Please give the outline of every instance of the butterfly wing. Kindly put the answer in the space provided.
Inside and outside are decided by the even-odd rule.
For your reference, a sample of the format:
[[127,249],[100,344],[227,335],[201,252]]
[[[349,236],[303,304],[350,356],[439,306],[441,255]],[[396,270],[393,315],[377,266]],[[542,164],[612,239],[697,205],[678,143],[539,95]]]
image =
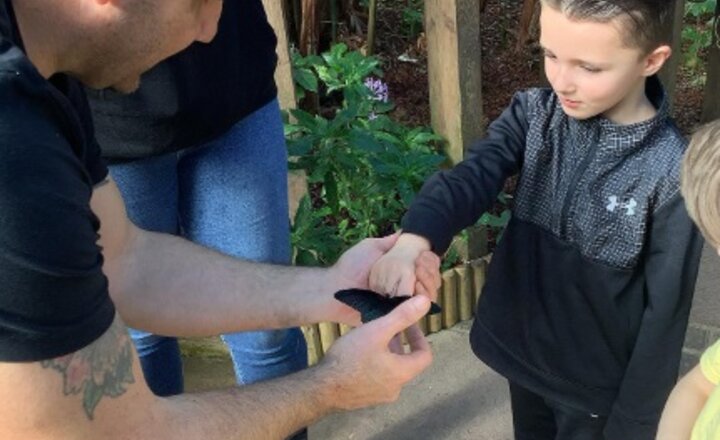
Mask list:
[[369,290],[359,289],[349,289],[340,291],[335,294],[335,298],[361,313],[361,322],[366,323],[383,316],[393,310],[396,305],[393,301],[386,297]]
[[[390,312],[401,303],[410,297],[387,297],[370,290],[362,289],[348,289],[335,292],[335,298],[361,313],[361,322],[366,323],[383,316]],[[442,310],[439,305],[432,303],[429,314],[433,314],[438,313]]]

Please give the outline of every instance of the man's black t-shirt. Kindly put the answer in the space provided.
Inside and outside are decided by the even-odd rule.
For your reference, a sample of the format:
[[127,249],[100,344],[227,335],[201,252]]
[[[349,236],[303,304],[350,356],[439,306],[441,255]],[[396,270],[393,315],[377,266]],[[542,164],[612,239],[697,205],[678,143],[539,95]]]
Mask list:
[[122,95],[110,90],[88,91],[99,143],[102,147],[103,156],[113,162],[144,158],[200,145],[216,138],[229,130],[234,124],[272,100],[277,94],[273,76],[277,61],[276,50],[277,40],[268,21],[261,0],[233,0],[225,2],[216,37],[208,44],[196,43],[180,53],[161,63],[143,76],[139,90],[129,95]]
[[112,323],[115,311],[108,294],[107,281],[102,272],[103,259],[97,242],[99,223],[89,204],[93,186],[106,178],[107,170],[101,161],[84,92],[79,84],[64,75],[56,75],[47,82],[24,54],[9,0],[0,0],[0,361],[36,361],[60,356],[83,348],[103,334]]

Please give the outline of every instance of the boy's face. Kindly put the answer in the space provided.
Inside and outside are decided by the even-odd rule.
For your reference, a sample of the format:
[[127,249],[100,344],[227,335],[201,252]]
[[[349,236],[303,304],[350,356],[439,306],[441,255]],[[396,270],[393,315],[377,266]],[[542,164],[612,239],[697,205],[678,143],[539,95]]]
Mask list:
[[222,0],[128,0],[121,2],[100,2],[107,10],[98,12],[99,19],[107,23],[97,40],[94,51],[85,61],[83,71],[77,74],[88,86],[99,88],[111,87],[123,92],[131,92],[137,89],[142,74],[164,59],[180,51],[196,41],[208,42],[213,39],[217,31],[217,25],[222,8]]
[[602,114],[611,119],[613,113],[623,108],[631,98],[636,99],[638,87],[643,87],[645,78],[648,74],[646,59],[638,48],[627,47],[622,40],[621,28],[622,24],[617,20],[607,23],[570,20],[561,12],[543,3],[541,17],[541,44],[545,52],[545,71],[550,84],[560,99],[563,109],[569,116],[578,119],[586,119]]

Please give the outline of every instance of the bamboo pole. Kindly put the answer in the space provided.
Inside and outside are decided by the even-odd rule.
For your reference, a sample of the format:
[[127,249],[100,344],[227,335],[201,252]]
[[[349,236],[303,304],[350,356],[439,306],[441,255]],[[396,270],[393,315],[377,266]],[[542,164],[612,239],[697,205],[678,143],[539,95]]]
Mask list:
[[483,289],[485,283],[487,263],[483,259],[471,261],[472,272],[473,286],[473,311],[475,310]]
[[457,295],[457,288],[456,275],[455,271],[451,269],[442,274],[442,289],[443,305],[442,322],[443,328],[450,328],[458,322]]
[[353,327],[350,326],[345,324],[341,324],[339,325],[340,335],[342,336],[346,334],[351,331]]
[[420,319],[418,323],[419,327],[425,336],[429,333],[429,327],[428,323],[429,319],[428,317],[424,317]]
[[319,323],[319,329],[320,337],[323,353],[326,353],[334,342],[340,337],[340,330],[338,324],[334,323]]
[[[431,334],[440,331],[442,328],[442,313],[438,313],[427,317],[427,334]],[[444,290],[442,286],[438,289],[437,296],[437,303],[442,307],[444,307],[442,291]]]
[[458,286],[457,290],[458,294],[458,317],[460,321],[465,321],[470,319],[473,314],[473,287],[472,272],[468,265],[456,268],[455,271],[457,275],[457,282]]
[[307,345],[308,362],[310,366],[317,364],[322,357],[324,353],[322,349],[322,342],[321,342],[319,329],[317,324],[310,326],[302,326],[301,329],[305,337]]

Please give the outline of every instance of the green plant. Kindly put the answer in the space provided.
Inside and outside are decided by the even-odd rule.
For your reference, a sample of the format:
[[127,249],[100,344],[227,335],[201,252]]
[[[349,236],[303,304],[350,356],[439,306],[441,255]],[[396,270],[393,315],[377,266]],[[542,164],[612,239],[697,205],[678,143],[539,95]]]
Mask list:
[[[716,11],[717,0],[698,0],[692,1],[686,3],[685,10],[686,18],[688,22],[682,31],[682,39],[687,48],[684,57],[684,63],[687,68],[696,73],[700,74],[702,63],[702,54],[712,43],[712,33],[714,12]],[[702,77],[697,80],[702,82]]]
[[387,87],[379,78],[382,74],[377,59],[348,51],[345,45],[339,44],[320,57],[294,57],[296,72],[303,70],[302,75],[295,78],[300,90],[321,91],[327,94],[338,94],[342,97],[331,118],[310,114],[301,110],[290,111],[294,121],[285,125],[291,169],[305,169],[310,189],[310,198],[303,201],[294,220],[293,243],[296,262],[324,264],[332,263],[343,249],[364,238],[388,233],[394,229],[423,182],[446,159],[436,150],[442,139],[426,127],[410,128],[396,122],[387,114],[394,108],[388,98]]
[[424,13],[424,0],[407,0],[406,6],[403,9],[402,14],[403,32],[408,39],[416,38],[423,29]]
[[498,202],[497,206],[500,207],[501,211],[498,215],[487,212],[482,215],[476,224],[487,227],[496,239],[494,241],[499,242],[511,217],[510,203],[512,196],[502,191],[497,198]]
[[[386,85],[379,79],[382,74],[377,59],[348,51],[346,46],[339,44],[320,57],[293,56],[294,72],[303,72],[295,78],[297,89],[335,95],[336,106],[319,116],[301,110],[290,110],[293,121],[284,124],[290,159],[289,168],[305,170],[310,192],[301,202],[293,223],[292,236],[294,263],[306,265],[328,265],[336,261],[342,251],[363,238],[388,234],[396,229],[399,222],[427,177],[438,169],[446,159],[438,150],[444,140],[427,127],[407,127],[393,120],[390,113],[393,108]],[[510,217],[509,196],[503,193],[498,197],[500,214],[485,213],[477,223],[487,227],[497,239]],[[451,267],[463,261],[462,247],[466,246],[468,234],[463,231],[445,256],[443,268]]]

